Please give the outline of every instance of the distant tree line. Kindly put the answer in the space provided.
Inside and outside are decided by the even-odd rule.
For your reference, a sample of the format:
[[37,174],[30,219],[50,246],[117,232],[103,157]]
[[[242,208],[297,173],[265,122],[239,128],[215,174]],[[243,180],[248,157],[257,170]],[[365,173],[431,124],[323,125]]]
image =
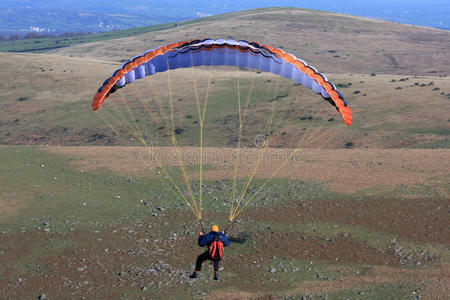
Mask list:
[[13,41],[21,39],[31,39],[52,38],[66,38],[70,37],[88,35],[92,34],[92,32],[88,31],[90,32],[65,32],[57,34],[53,33],[45,32],[29,32],[24,35],[23,36],[18,34],[4,35],[0,35],[0,42],[5,41]]

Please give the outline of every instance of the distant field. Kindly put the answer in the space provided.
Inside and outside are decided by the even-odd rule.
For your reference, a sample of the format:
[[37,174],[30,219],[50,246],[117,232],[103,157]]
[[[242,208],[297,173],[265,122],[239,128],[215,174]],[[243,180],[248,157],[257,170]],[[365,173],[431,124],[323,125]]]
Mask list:
[[126,37],[175,27],[177,23],[167,23],[169,24],[155,25],[135,28],[117,31],[114,31],[102,33],[69,37],[40,38],[30,39],[22,39],[11,41],[4,41],[0,42],[0,52],[32,52],[36,53],[41,52],[47,52],[50,50],[67,47],[74,45],[102,41],[106,41],[114,39]]
[[[440,77],[349,74],[350,75],[327,74],[348,100],[354,115],[354,121],[351,127],[344,126],[338,113],[328,104],[309,90],[295,86],[286,81],[279,81],[283,84],[276,90],[277,77],[251,72],[228,73],[219,71],[212,74],[207,70],[201,70],[194,72],[204,93],[208,79],[217,81],[211,91],[211,106],[208,112],[207,132],[210,146],[229,145],[237,133],[226,133],[225,128],[237,130],[236,87],[236,75],[240,76],[242,84],[241,97],[246,100],[250,84],[255,78],[260,85],[253,100],[265,105],[267,112],[272,108],[270,99],[276,96],[285,96],[277,106],[281,108],[292,102],[288,111],[275,115],[280,122],[286,116],[293,135],[297,128],[306,128],[314,123],[315,128],[328,129],[317,142],[309,147],[342,148],[351,141],[354,148],[449,148],[449,129],[448,114],[441,108],[446,106],[450,94],[448,77]],[[117,136],[90,108],[91,100],[96,90],[106,77],[119,65],[111,62],[82,58],[70,58],[55,55],[15,54],[0,54],[0,59],[6,70],[0,74],[0,86],[7,92],[0,94],[0,141],[4,144],[100,145],[134,145]],[[176,100],[176,109],[183,112],[182,125],[185,130],[180,136],[185,145],[198,146],[198,141],[192,138],[198,137],[198,124],[194,123],[197,116],[191,70],[172,71],[173,83],[180,85],[172,90],[174,99],[184,98],[183,102]],[[150,79],[141,80],[115,94],[105,102],[105,109],[116,103],[120,104],[122,95],[132,100],[152,101],[157,108],[157,96],[150,96],[149,85],[168,88],[167,73]],[[161,138],[161,133],[152,126],[149,136]],[[247,142],[251,144],[257,132],[248,132]],[[325,143],[327,132],[335,137]],[[161,113],[156,107],[155,118],[162,118]],[[283,126],[275,132],[274,136],[281,135]],[[297,135],[291,139],[291,145],[298,139]],[[224,122],[233,121],[224,128]],[[254,130],[264,130],[253,125]],[[254,107],[249,112],[257,112]]]

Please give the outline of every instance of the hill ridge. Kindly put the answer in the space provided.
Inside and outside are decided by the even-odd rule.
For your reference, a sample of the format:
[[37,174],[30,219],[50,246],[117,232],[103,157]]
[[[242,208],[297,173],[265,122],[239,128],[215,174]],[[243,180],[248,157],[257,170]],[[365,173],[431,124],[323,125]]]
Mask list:
[[[112,40],[81,44],[48,52],[71,56],[92,57],[121,62],[125,61],[154,47],[178,41],[208,38],[226,38],[239,40],[256,41],[262,44],[267,44],[293,54],[316,66],[320,70],[326,70],[331,73],[359,73],[429,75],[450,75],[450,32],[434,29],[424,28],[342,14],[293,8],[268,8],[256,9],[183,22],[176,27],[171,27]],[[378,25],[373,27],[374,22]]]

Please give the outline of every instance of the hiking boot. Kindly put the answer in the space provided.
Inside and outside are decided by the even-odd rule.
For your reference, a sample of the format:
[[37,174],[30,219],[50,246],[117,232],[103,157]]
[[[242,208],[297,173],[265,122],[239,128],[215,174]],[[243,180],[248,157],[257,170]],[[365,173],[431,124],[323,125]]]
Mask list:
[[198,278],[198,273],[199,272],[195,271],[188,277],[193,278]]
[[214,280],[218,280],[218,275],[216,272],[214,275],[214,279],[213,277]]

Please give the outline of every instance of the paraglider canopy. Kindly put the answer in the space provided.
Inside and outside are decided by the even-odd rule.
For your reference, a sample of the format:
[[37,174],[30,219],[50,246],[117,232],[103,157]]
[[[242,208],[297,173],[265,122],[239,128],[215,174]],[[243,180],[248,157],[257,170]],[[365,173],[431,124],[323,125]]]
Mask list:
[[[229,184],[223,183],[231,194],[225,206],[229,212],[228,223],[224,231],[228,230],[233,221],[240,213],[262,197],[268,184],[287,169],[288,164],[295,163],[294,155],[302,148],[320,141],[326,143],[334,138],[337,126],[328,122],[333,119],[327,117],[328,111],[321,111],[322,101],[316,101],[319,97],[303,94],[304,89],[312,90],[336,108],[348,126],[352,121],[352,114],[343,96],[326,76],[296,56],[270,46],[241,40],[206,39],[180,42],[154,48],[127,62],[106,79],[95,95],[92,104],[93,111],[97,111],[108,96],[129,84],[132,88],[126,88],[114,95],[112,100],[98,114],[115,134],[127,141],[139,141],[148,148],[148,160],[164,180],[168,181],[177,198],[192,211],[198,223],[199,232],[204,232],[202,222],[203,198],[227,197],[221,193],[215,196],[213,191],[203,192],[214,176],[223,177]],[[315,120],[328,120],[325,125],[315,127]],[[152,75],[152,79],[133,84],[136,80]],[[213,226],[212,231],[219,231],[218,226]],[[302,112],[310,116],[298,116]],[[212,174],[219,168],[220,174]],[[170,171],[174,165],[176,171]],[[220,158],[213,154],[220,153]],[[191,153],[195,159],[190,160]]]
[[144,77],[169,70],[199,66],[217,66],[224,65],[255,69],[279,75],[289,79],[308,88],[320,95],[338,110],[346,124],[350,125],[352,121],[352,115],[344,98],[333,83],[328,80],[326,76],[302,60],[293,55],[267,45],[263,45],[253,42],[219,39],[207,39],[201,40],[185,41],[171,44],[150,50],[126,63],[112,74],[98,90],[93,100],[92,106],[93,110],[97,110],[108,96],[126,85]]

